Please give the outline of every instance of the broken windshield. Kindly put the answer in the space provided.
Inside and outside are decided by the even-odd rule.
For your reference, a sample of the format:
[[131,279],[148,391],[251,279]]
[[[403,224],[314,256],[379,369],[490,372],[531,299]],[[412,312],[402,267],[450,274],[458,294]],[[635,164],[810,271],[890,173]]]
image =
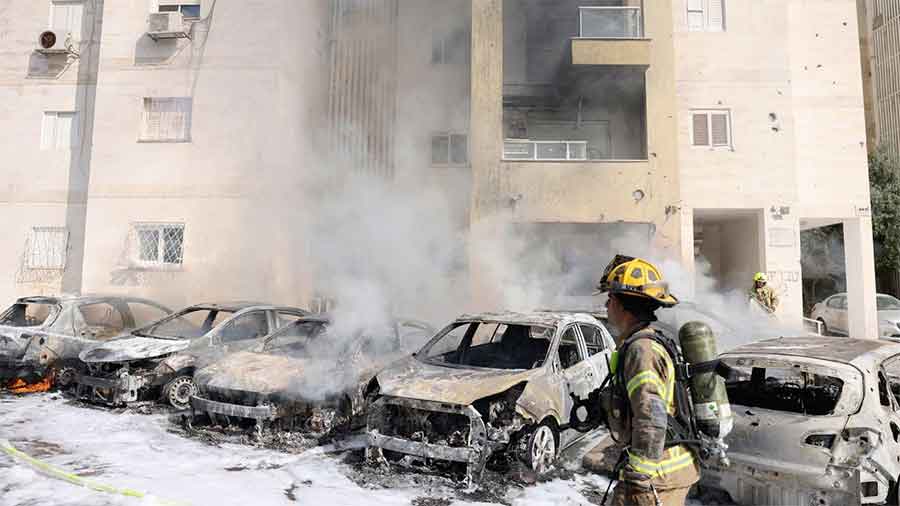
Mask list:
[[190,339],[201,337],[233,315],[233,311],[228,310],[193,308],[183,311],[149,326],[133,332],[135,335],[149,337],[167,339]]
[[268,338],[265,343],[262,352],[278,355],[285,355],[295,357],[304,357],[308,356],[308,344],[314,339],[323,334],[326,328],[325,322],[319,321],[310,321],[298,320],[284,327]]
[[723,361],[734,369],[726,383],[729,400],[732,404],[813,416],[848,415],[858,411],[862,398],[862,377],[858,370],[848,365],[812,359],[803,360],[724,357]]
[[546,359],[554,333],[553,328],[544,326],[512,324],[493,322],[464,322],[451,325],[417,355],[420,359],[432,364],[500,369],[532,369],[541,366]]
[[35,327],[40,326],[49,320],[51,316],[57,312],[57,305],[49,303],[26,302],[28,303],[17,303],[13,305],[0,315],[0,325],[15,327]]

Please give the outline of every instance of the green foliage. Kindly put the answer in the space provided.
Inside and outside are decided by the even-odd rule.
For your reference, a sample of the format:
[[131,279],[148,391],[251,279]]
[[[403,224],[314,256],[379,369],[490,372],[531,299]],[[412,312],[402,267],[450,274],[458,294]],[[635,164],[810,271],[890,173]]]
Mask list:
[[882,272],[900,269],[900,162],[885,149],[878,149],[869,155],[869,173],[873,230],[873,238],[876,250],[875,261],[877,271]]

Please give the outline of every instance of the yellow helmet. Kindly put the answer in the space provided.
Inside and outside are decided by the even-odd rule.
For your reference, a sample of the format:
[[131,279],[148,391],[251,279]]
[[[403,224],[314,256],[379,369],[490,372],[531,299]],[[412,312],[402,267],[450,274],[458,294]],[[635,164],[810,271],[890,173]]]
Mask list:
[[767,276],[765,273],[761,272],[757,272],[754,276],[753,280],[755,281],[753,282],[767,282]]
[[664,281],[660,272],[653,264],[642,259],[617,255],[610,263],[605,270],[595,293],[609,292],[611,294],[622,294],[642,297],[650,299],[665,307],[671,307],[677,304],[679,300],[669,293],[668,284]]

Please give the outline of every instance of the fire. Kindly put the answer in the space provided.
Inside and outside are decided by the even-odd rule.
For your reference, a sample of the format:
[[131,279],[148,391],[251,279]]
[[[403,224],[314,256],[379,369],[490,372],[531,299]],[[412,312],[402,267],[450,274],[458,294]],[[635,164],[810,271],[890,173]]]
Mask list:
[[51,380],[49,374],[37,383],[29,384],[20,378],[15,379],[8,384],[7,387],[12,393],[17,394],[35,393],[48,391],[51,387]]

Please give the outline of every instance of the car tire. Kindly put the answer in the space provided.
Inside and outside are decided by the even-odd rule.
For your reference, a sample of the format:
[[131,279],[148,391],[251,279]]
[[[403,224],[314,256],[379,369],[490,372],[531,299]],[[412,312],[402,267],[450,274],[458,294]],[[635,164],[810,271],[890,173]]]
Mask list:
[[829,335],[828,327],[823,318],[818,318],[817,321],[821,323],[822,327],[822,335],[827,336]]
[[558,434],[554,426],[545,421],[539,425],[530,433],[526,450],[526,462],[529,468],[537,475],[542,475],[547,473],[556,459],[558,452]]
[[162,390],[162,396],[164,401],[177,410],[185,410],[190,408],[190,398],[196,393],[197,388],[191,376],[183,375],[179,375],[167,383]]

